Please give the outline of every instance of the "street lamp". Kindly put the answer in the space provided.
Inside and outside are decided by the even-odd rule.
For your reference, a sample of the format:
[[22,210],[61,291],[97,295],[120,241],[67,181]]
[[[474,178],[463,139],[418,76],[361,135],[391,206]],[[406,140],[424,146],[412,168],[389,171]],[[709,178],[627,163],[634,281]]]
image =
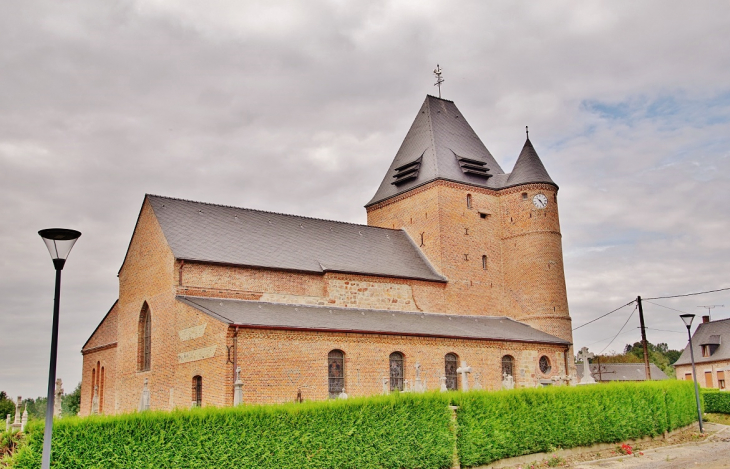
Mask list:
[[687,328],[689,340],[689,346],[691,357],[692,369],[694,382],[696,402],[699,422],[699,427],[700,433],[704,433],[703,428],[703,424],[701,411],[697,378],[695,367],[695,363],[693,350],[691,334],[690,330],[692,322],[695,316],[694,314],[682,314],[680,316]]
[[52,258],[54,267],[56,271],[54,306],[52,328],[52,336],[46,411],[42,460],[42,469],[50,469],[51,447],[54,401],[54,388],[56,376],[57,350],[60,294],[61,278],[61,272],[68,256],[77,239],[81,236],[80,232],[74,230],[55,228],[42,230],[38,232],[46,245]]

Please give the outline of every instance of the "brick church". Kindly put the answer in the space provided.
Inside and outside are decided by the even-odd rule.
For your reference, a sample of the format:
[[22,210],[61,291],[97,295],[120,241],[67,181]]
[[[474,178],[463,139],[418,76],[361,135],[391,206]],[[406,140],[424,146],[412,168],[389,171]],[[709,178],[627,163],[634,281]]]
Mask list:
[[231,406],[237,399],[245,403],[269,403],[438,389],[501,389],[506,383],[519,387],[568,384],[574,377],[571,323],[567,302],[557,202],[557,188],[528,138],[511,173],[504,172],[452,101],[427,96],[376,193],[366,206],[367,226],[151,195],[146,195],[119,274],[119,297],[83,347],[83,368],[80,415],[125,413],[142,408],[164,410],[195,405]]

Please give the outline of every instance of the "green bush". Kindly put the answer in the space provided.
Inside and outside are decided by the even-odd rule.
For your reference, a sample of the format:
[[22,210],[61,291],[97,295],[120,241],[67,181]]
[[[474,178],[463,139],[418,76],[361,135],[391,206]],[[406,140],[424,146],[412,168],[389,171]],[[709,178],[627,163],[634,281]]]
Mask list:
[[610,443],[647,436],[654,436],[692,423],[697,417],[692,385],[681,380],[643,383],[625,383],[572,387],[554,387],[494,392],[474,392],[459,394],[453,399],[457,406],[458,428],[457,448],[462,466],[477,466],[504,458],[598,443]]
[[704,403],[703,411],[709,413],[717,413],[730,414],[730,392],[716,391],[703,391],[701,392]]
[[[58,468],[147,468],[151,469],[174,468],[443,468],[450,467],[453,455],[454,437],[447,397],[438,393],[422,395],[399,395],[299,404],[194,409],[189,411],[137,413],[111,417],[69,418],[54,422],[52,466]],[[40,468],[43,433],[43,422],[34,422],[27,427],[27,444],[19,449],[14,458],[14,468]]]

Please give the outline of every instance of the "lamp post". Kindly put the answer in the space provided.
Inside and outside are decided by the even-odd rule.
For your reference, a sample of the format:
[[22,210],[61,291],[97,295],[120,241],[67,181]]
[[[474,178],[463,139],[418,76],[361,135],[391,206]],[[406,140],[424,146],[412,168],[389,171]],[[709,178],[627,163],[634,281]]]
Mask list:
[[691,357],[692,369],[694,382],[696,402],[699,422],[699,427],[700,433],[704,433],[703,429],[703,425],[701,409],[699,395],[697,379],[691,334],[690,330],[692,322],[695,316],[694,314],[682,314],[680,316],[687,328],[689,340],[689,346]]
[[54,306],[52,328],[52,335],[46,411],[42,460],[42,469],[50,469],[51,447],[54,402],[54,388],[56,375],[57,352],[61,273],[67,258],[75,242],[82,235],[78,231],[66,229],[54,228],[38,231],[47,247],[52,258],[54,267],[56,271]]

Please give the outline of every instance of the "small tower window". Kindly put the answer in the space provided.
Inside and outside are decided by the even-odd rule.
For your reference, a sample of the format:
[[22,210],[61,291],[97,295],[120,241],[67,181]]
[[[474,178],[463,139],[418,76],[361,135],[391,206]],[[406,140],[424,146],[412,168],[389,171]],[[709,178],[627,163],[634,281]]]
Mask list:
[[202,377],[199,375],[195,375],[192,380],[192,405],[195,407],[202,407]]
[[484,270],[487,270],[488,264],[488,259],[486,255],[483,255],[482,258],[482,266]]
[[528,199],[528,195],[525,191],[525,193],[522,193],[522,200],[526,200]]
[[472,207],[472,196],[471,194],[467,194],[466,199],[467,208],[471,209]]
[[551,370],[551,366],[550,361],[547,356],[543,355],[539,360],[539,368],[542,373],[545,374],[549,373]]

